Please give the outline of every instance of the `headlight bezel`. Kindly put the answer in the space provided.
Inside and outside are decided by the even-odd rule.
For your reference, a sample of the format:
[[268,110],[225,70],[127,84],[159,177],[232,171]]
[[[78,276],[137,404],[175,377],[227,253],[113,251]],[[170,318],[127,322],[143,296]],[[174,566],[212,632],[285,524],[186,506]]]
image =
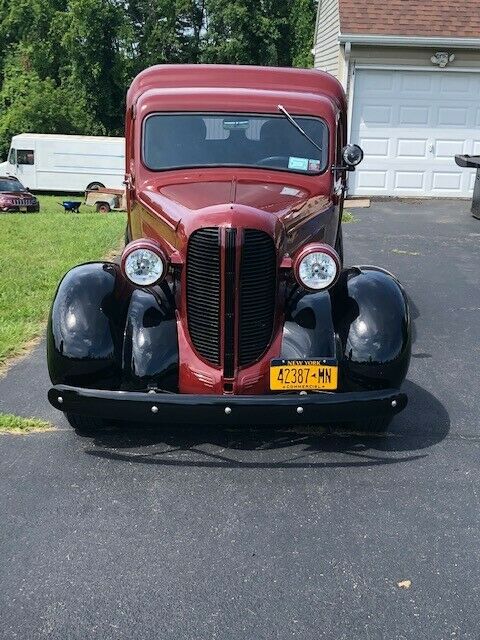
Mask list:
[[[168,261],[163,251],[158,243],[149,239],[139,239],[131,242],[126,246],[122,253],[121,260],[121,266],[122,272],[126,279],[132,284],[137,287],[146,288],[158,285],[163,281],[166,276],[168,267]],[[156,256],[160,261],[162,265],[162,272],[154,281],[146,283],[144,282],[137,282],[127,273],[127,260],[134,253],[141,250],[148,251]]]
[[[293,269],[296,282],[305,290],[312,293],[326,291],[334,286],[339,278],[342,266],[340,257],[333,247],[329,245],[321,243],[312,243],[307,245],[296,254],[293,263]],[[301,264],[306,257],[313,253],[321,253],[327,255],[334,262],[336,269],[335,277],[330,283],[323,287],[317,288],[312,288],[305,284],[301,278],[300,273]]]

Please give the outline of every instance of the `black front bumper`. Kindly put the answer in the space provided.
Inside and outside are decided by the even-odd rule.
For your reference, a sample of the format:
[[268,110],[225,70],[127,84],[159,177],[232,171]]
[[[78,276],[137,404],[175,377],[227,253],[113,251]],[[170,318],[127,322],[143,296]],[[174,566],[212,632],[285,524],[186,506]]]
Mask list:
[[48,396],[51,405],[63,412],[109,419],[166,424],[173,423],[184,424],[229,423],[239,425],[275,425],[359,422],[368,417],[379,415],[393,415],[403,410],[407,404],[407,396],[395,389],[341,393],[309,393],[305,395],[294,393],[249,396],[245,395],[229,395],[219,396],[100,390],[58,385],[49,389]]

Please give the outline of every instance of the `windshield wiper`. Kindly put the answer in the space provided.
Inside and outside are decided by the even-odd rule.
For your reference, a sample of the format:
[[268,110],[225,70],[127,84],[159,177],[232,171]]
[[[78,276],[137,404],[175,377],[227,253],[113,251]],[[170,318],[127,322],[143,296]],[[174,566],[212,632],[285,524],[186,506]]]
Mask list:
[[323,152],[322,147],[317,144],[303,129],[289,113],[283,105],[279,104],[277,107],[279,111],[283,113],[291,124],[298,130],[300,134],[304,136],[307,140],[321,152]]

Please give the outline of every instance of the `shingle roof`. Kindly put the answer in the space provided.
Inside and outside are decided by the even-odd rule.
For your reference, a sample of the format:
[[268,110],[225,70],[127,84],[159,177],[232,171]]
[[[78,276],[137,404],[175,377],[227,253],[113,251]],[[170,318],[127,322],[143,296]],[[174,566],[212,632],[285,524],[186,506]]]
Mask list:
[[435,37],[480,37],[480,0],[339,0],[340,12],[341,32],[345,34],[368,34]]

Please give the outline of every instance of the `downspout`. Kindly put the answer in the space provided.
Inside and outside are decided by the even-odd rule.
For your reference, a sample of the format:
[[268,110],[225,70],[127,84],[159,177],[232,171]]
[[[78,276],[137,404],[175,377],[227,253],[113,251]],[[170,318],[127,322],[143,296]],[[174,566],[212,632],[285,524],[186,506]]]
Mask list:
[[348,95],[349,71],[349,67],[351,51],[351,41],[346,41],[344,47],[344,68],[343,81],[342,83],[345,91]]

